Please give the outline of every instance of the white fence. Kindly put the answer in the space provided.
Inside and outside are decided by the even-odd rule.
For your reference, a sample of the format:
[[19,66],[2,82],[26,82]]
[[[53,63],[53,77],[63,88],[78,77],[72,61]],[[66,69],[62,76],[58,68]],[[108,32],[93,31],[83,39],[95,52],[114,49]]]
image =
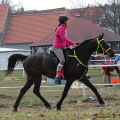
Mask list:
[[[113,64],[113,65],[89,65],[88,68],[96,68],[96,67],[99,67],[100,68],[100,67],[110,67],[110,66],[113,67],[116,66],[119,67],[120,66],[120,64]],[[86,86],[84,84],[79,84],[78,87],[81,87],[82,86],[83,89],[83,97],[85,97],[86,96],[86,91],[85,91]],[[114,87],[115,85],[120,85],[120,80],[119,80],[119,83],[116,84],[92,84],[96,86],[101,86],[101,85],[113,85]],[[24,68],[15,68],[15,70],[23,70],[23,78],[25,78],[25,72],[24,72]],[[19,88],[19,87],[22,88],[22,86],[20,86],[18,87],[17,85],[16,87],[0,87],[0,88]],[[106,62],[106,60],[96,60],[96,61],[105,61]],[[49,87],[49,86],[42,86],[42,87]],[[3,70],[6,70],[6,69],[0,69],[1,70],[3,71]],[[111,62],[111,60],[107,60],[107,61],[110,61]],[[64,86],[64,85],[61,85],[61,86]],[[53,86],[50,86],[50,87],[53,87]],[[95,61],[94,59],[93,61]],[[92,60],[91,60],[92,61]],[[74,83],[73,83],[74,84]],[[58,85],[59,86],[59,85]],[[56,86],[57,87],[57,86]]]
[[[95,67],[114,67],[115,66],[119,67],[120,65],[120,64],[114,64],[112,65],[89,65],[88,68]],[[115,86],[116,85],[120,85],[120,75],[119,78],[119,83],[115,84],[94,84],[92,85],[99,86],[104,85],[102,86],[107,85],[111,85]],[[78,83],[78,87],[81,87],[82,85],[83,91],[83,97],[87,96],[86,95],[85,88],[87,87],[83,84],[81,84],[79,85]]]

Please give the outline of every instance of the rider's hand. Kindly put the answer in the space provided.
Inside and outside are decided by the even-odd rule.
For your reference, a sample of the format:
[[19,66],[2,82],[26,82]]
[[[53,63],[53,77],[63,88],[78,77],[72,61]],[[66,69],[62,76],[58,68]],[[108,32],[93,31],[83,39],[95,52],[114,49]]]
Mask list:
[[76,43],[75,45],[74,43],[74,47],[77,47]]

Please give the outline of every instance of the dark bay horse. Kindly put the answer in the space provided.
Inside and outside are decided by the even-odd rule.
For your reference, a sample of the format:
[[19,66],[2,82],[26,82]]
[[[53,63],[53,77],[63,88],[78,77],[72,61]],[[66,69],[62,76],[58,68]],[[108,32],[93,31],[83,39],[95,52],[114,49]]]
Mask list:
[[[96,95],[101,106],[104,106],[105,104],[98,92],[96,88],[92,85],[90,81],[87,79],[86,74],[88,70],[88,62],[90,58],[92,53],[96,51],[103,54],[108,55],[111,57],[115,56],[114,55],[114,53],[107,43],[105,42],[103,38],[104,34],[101,35],[96,38],[87,40],[86,40],[79,45],[75,48],[70,50],[70,56],[71,61],[68,67],[64,70],[64,74],[66,78],[66,84],[61,98],[57,104],[57,106],[56,104],[57,110],[61,110],[61,106],[63,101],[67,95],[68,92],[70,87],[75,80],[78,79],[91,89],[95,94]],[[51,109],[51,107],[49,103],[44,99],[40,93],[40,87],[42,78],[42,74],[50,78],[54,78],[56,74],[56,71],[51,69],[46,63],[45,60],[45,53],[35,53],[35,54],[28,56],[23,55],[19,54],[14,54],[9,57],[8,62],[8,67],[6,71],[6,75],[11,74],[12,74],[13,71],[15,66],[18,61],[22,61],[23,63],[23,65],[27,75],[27,81],[25,85],[21,90],[19,95],[14,105],[14,111],[16,111],[23,96],[30,87],[34,84],[34,86],[33,93],[37,95],[48,109]]]

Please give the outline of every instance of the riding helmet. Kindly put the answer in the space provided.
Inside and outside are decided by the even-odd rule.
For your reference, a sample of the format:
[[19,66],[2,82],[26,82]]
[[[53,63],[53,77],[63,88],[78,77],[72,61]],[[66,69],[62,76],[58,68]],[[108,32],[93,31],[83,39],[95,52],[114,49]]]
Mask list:
[[61,23],[65,23],[63,22],[69,20],[68,16],[67,16],[64,14],[63,14],[59,16],[58,21]]

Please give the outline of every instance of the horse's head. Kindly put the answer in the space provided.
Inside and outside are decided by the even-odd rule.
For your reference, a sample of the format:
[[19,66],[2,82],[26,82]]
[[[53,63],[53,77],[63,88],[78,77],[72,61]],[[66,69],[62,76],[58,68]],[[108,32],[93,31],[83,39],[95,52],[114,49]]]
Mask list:
[[115,54],[108,44],[104,41],[104,38],[103,40],[104,32],[103,34],[96,38],[98,44],[96,52],[98,52],[108,56],[109,57],[114,57],[114,53]]

